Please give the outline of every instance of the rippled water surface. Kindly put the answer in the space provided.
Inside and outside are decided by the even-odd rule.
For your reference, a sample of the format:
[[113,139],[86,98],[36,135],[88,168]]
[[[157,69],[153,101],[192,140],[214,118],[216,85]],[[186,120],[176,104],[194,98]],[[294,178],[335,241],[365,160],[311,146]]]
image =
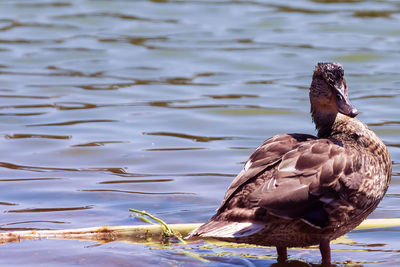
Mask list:
[[[400,2],[387,0],[380,1],[352,0],[275,1],[185,0],[84,1],[78,0],[9,1],[0,1],[0,187],[0,230],[61,229],[107,225],[142,224],[129,215],[128,208],[144,209],[172,223],[202,222],[209,218],[222,199],[226,189],[252,151],[266,138],[279,133],[292,132],[315,133],[309,114],[308,89],[315,64],[319,61],[338,61],[344,65],[352,101],[361,112],[359,118],[368,124],[388,145],[394,162],[392,183],[387,195],[370,218],[400,218],[400,97]],[[193,251],[207,259],[207,263],[186,255],[179,246],[157,248],[116,242],[98,246],[90,242],[47,240],[1,245],[0,264],[40,265],[55,264],[109,265],[220,266],[240,265],[249,266],[266,266],[276,263],[275,251],[256,248],[232,249],[193,247]],[[400,264],[400,228],[389,228],[370,231],[353,231],[348,236],[354,243],[333,245],[333,258],[338,265],[357,264],[368,266],[394,266]],[[315,250],[290,250],[289,254],[303,266],[320,262],[319,252]]]

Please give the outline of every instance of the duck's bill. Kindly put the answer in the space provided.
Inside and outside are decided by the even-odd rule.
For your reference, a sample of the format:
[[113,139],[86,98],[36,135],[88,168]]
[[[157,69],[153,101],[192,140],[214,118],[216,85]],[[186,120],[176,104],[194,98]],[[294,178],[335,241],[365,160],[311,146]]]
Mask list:
[[338,111],[343,114],[350,117],[355,117],[359,114],[358,110],[354,107],[344,92],[344,88],[343,86],[340,88],[335,88],[336,94],[336,106]]

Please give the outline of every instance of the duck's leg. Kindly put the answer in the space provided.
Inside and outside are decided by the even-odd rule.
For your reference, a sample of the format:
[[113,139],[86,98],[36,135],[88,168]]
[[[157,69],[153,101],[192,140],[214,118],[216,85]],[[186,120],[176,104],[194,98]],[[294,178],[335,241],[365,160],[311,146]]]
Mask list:
[[287,259],[287,249],[286,247],[278,246],[276,247],[278,256],[277,259],[278,262],[285,262]]
[[319,247],[321,253],[322,259],[322,261],[321,265],[324,266],[331,266],[331,254],[330,245],[330,241],[329,239],[325,239],[321,241]]

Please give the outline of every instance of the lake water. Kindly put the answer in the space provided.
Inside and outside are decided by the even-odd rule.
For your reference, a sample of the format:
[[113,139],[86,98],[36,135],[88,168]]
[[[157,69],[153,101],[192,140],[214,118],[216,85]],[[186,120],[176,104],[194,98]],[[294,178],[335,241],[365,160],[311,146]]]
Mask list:
[[[320,61],[337,61],[344,65],[352,101],[361,113],[358,118],[368,124],[387,144],[394,162],[392,184],[385,198],[370,218],[400,218],[400,1],[329,0],[297,1],[169,0],[97,1],[68,0],[16,1],[0,1],[0,210],[0,229],[4,231],[35,229],[61,229],[111,225],[143,224],[131,215],[127,209],[132,208],[148,211],[170,223],[186,223],[207,221],[222,200],[226,189],[252,151],[265,139],[278,133],[295,132],[315,134],[309,111],[308,90],[315,64]],[[97,246],[94,242],[45,240],[0,245],[0,265],[92,265],[229,266],[267,266],[275,264],[275,249],[247,248],[209,248],[193,245],[190,250],[207,259],[207,263],[186,255],[181,246],[155,247],[115,242]],[[333,259],[337,265],[380,266],[400,265],[400,227],[350,232],[348,236],[354,243],[333,245]],[[295,266],[310,266],[321,260],[317,250],[289,250]]]

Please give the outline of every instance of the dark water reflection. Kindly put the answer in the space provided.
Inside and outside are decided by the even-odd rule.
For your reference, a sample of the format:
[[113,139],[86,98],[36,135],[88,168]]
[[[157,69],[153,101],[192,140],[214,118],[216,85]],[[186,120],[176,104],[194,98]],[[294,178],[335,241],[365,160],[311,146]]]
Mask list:
[[[291,132],[315,133],[309,114],[308,90],[314,65],[319,61],[340,61],[345,68],[353,102],[362,113],[358,116],[381,136],[388,146],[394,163],[392,184],[386,197],[370,218],[400,218],[400,166],[399,81],[400,5],[397,1],[331,0],[271,1],[123,0],[112,1],[38,0],[34,1],[0,1],[0,179],[1,230],[81,228],[102,225],[141,224],[129,215],[128,208],[144,209],[172,223],[200,222],[210,217],[222,198],[227,187],[251,152],[265,139],[278,133]],[[209,260],[205,262],[188,255],[184,248],[177,246],[152,248],[142,245],[114,243],[97,246],[92,243],[71,241],[28,242],[1,245],[0,264],[45,265],[56,263],[60,265],[132,265],[133,261],[141,265],[226,266],[263,266],[276,264],[275,251],[256,248],[226,248],[193,246],[192,251]],[[353,243],[333,245],[337,265],[395,266],[400,264],[398,228],[351,232]],[[313,266],[320,260],[317,250],[291,250],[292,259],[291,266]]]

